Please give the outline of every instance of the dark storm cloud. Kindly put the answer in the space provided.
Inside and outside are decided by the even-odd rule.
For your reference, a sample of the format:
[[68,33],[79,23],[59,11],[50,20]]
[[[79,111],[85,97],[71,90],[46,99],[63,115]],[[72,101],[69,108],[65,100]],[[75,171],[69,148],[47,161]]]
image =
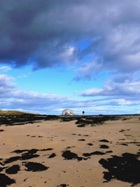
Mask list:
[[[84,74],[91,76],[94,70],[94,66],[98,63],[101,69],[112,69],[120,71],[135,71],[140,70],[140,60],[139,62],[140,54],[140,26],[139,22],[140,18],[140,1],[138,0],[133,1],[127,0],[122,1],[120,0],[108,0],[104,1],[100,0],[74,0],[69,1],[65,0],[46,0],[48,1],[40,0],[41,1],[35,0],[8,0],[4,1],[0,0],[1,5],[0,8],[0,63],[5,63],[19,67],[28,64],[32,64],[34,69],[63,65],[76,62],[78,67],[78,73],[84,76],[83,72],[81,71],[85,66],[82,61],[88,54],[92,60],[86,62],[88,66],[93,66],[92,70],[87,68],[87,72]],[[80,49],[80,42],[88,38],[89,44],[85,49]]]

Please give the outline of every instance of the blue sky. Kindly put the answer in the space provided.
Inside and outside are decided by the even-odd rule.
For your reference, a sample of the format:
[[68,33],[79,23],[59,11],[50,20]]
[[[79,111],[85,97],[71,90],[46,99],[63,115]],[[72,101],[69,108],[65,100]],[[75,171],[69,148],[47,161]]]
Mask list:
[[10,1],[2,1],[0,9],[0,109],[7,110],[18,110],[36,113],[47,114],[60,114],[65,108],[72,109],[77,114],[81,114],[83,110],[88,114],[119,114],[140,113],[140,33],[140,0],[130,1],[132,0],[108,0],[104,1],[100,0],[73,0],[69,1],[65,0],[50,0],[46,1],[42,0],[24,0],[12,0]]

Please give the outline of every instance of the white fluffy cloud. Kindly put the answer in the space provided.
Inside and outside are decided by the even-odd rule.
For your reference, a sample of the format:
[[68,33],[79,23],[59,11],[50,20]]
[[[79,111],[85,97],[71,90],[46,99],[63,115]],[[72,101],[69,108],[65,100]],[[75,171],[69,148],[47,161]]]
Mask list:
[[[69,100],[67,98],[51,94],[43,93],[39,93],[26,91],[22,91],[17,89],[16,84],[14,84],[14,79],[8,75],[0,74],[0,103],[1,109],[6,109],[4,108],[11,109],[18,109],[28,111],[46,113],[44,112],[49,112],[50,108],[49,110],[50,107],[55,109],[55,107],[59,107],[59,103],[60,104],[65,106],[65,101]],[[46,111],[43,111],[44,110]]]
[[140,85],[140,80],[120,82],[116,82],[112,80],[113,81],[108,81],[103,87],[102,89],[96,89],[94,88],[83,91],[81,95],[84,96],[106,96],[118,98],[122,97],[123,98],[128,98],[139,99],[140,91],[139,89]]
[[8,76],[4,74],[0,74],[0,98],[2,98],[10,96],[11,92],[13,92],[15,88],[15,86],[13,82],[13,78]]

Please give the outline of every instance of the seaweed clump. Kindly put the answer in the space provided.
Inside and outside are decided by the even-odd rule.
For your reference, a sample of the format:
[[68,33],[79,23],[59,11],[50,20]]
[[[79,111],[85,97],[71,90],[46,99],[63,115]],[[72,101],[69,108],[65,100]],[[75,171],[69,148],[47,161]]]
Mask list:
[[106,116],[100,115],[102,116],[85,116],[77,119],[76,123],[77,125],[77,127],[85,127],[87,125],[95,126],[96,125],[100,125],[104,123],[106,121],[110,120],[114,120],[119,119],[117,117],[113,116]]
[[113,156],[112,158],[104,159],[100,159],[99,162],[104,168],[108,170],[107,172],[104,172],[104,178],[106,181],[104,182],[108,182],[112,180],[110,179],[115,179],[120,180],[124,182],[127,182],[132,183],[132,186],[137,184],[140,183],[140,161],[136,158],[140,155],[139,154],[135,155],[136,154],[125,153],[121,156]]

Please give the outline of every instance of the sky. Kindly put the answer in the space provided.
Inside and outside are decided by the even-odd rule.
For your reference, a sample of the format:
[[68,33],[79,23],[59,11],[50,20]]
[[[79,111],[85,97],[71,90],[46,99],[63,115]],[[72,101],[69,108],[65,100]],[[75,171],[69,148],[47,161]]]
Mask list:
[[69,0],[11,0],[0,0],[0,110],[17,110],[42,114],[60,115],[64,109],[71,109],[77,114],[82,114],[83,109],[87,115],[110,114],[136,114],[140,113],[140,0]]

